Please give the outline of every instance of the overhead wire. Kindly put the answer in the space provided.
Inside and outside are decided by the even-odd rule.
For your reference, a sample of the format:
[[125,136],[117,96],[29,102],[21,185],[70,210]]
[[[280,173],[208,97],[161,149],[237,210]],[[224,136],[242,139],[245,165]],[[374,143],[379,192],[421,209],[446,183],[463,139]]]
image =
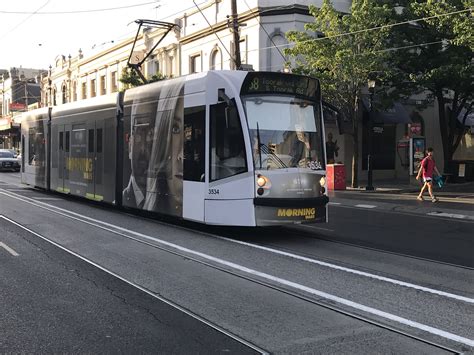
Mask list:
[[51,0],[47,0],[46,2],[35,11],[28,16],[27,17],[12,28],[2,35],[0,36],[0,40],[2,40],[6,36],[12,32],[28,20],[33,16],[39,11],[47,5],[50,1]]
[[337,34],[333,35],[309,39],[299,43],[304,43],[328,39],[331,39],[350,35],[362,33],[371,31],[384,29],[402,25],[411,24],[415,22],[424,21],[436,18],[458,14],[466,12],[472,12],[474,8],[465,9],[451,12],[444,14],[439,14],[416,19],[409,20],[386,25],[376,26],[371,28],[354,31]]
[[[464,9],[462,10],[454,11],[449,13],[425,17],[381,26],[378,26],[366,29],[339,34],[332,36],[313,38],[302,42],[316,41],[344,36],[391,27],[427,20],[439,17],[453,15],[470,11],[473,9]],[[400,47],[396,47],[388,48],[373,52],[392,51],[436,44],[441,42],[430,42]],[[254,49],[247,50],[246,52],[252,52],[265,50],[273,48],[277,49],[282,56],[282,52],[278,49],[282,47],[288,47],[292,44],[286,44],[276,45],[272,40],[272,46],[265,47],[261,47]],[[216,40],[210,40],[205,42],[201,42],[197,45],[193,47],[188,47],[187,50],[192,50],[193,48],[202,47],[202,45],[214,42]],[[168,16],[163,19],[169,18],[178,14],[182,14],[184,10],[185,11],[195,8],[192,6],[182,10]],[[232,60],[224,60],[222,63],[230,62]],[[247,27],[249,28],[258,26],[256,25]],[[247,7],[249,7],[248,3],[245,1]],[[199,3],[200,5],[206,1]],[[256,13],[251,11],[253,15]],[[262,25],[259,23],[260,27]]]
[[[265,28],[261,23],[258,18],[258,16],[255,16],[255,18],[260,26],[266,34],[269,39],[274,47],[276,48],[279,54],[280,54],[284,61],[286,61],[286,59],[282,52],[280,50],[276,45],[273,39],[269,34]],[[254,13],[248,4],[246,0],[244,0],[244,2],[251,13],[253,16],[254,14]]]
[[51,15],[70,14],[89,13],[98,12],[102,12],[111,11],[143,6],[151,4],[155,4],[160,1],[155,1],[157,0],[149,2],[137,4],[118,7],[98,9],[81,10],[65,11],[53,11],[41,12],[37,11],[35,12],[13,11],[8,11],[0,10],[0,14],[20,14],[43,15]]

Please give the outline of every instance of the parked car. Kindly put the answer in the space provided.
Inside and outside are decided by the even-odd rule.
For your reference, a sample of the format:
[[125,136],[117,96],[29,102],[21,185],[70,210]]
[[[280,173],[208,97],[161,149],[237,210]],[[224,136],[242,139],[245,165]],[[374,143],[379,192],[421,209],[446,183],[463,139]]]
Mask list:
[[18,152],[17,150],[12,148],[8,149],[4,148],[6,149],[1,148],[3,149],[0,149],[0,152],[5,151],[12,153],[15,156],[13,157],[17,157],[18,156]]
[[10,151],[10,150],[3,149],[1,150],[0,151],[0,171],[19,171],[20,169],[20,162],[18,158],[16,158],[15,154]]

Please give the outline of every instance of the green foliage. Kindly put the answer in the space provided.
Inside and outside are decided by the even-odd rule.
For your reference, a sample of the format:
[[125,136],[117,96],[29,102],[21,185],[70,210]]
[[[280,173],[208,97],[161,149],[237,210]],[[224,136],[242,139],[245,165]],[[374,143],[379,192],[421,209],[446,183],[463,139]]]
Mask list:
[[399,15],[395,16],[394,20],[405,24],[394,27],[390,39],[390,47],[398,48],[390,58],[390,64],[394,69],[391,79],[395,94],[406,96],[418,93],[428,94],[428,100],[432,102],[435,98],[438,109],[441,136],[443,145],[445,168],[449,166],[453,155],[466,129],[458,123],[457,117],[463,109],[471,110],[474,90],[473,41],[474,37],[472,11],[474,0],[424,1],[406,0],[404,4],[404,11]]
[[[287,33],[287,37],[295,46],[284,51],[291,59],[288,65],[292,67],[294,72],[318,77],[321,81],[323,98],[337,107],[348,117],[352,119],[354,131],[353,138],[353,147],[352,186],[358,186],[358,120],[360,116],[357,112],[362,96],[367,93],[367,80],[376,74],[379,84],[383,82],[388,75],[390,68],[386,65],[389,55],[385,50],[387,38],[390,32],[390,28],[383,26],[389,24],[393,9],[388,5],[375,0],[352,0],[351,14],[341,14],[336,11],[330,0],[324,0],[320,9],[310,5],[310,12],[314,17],[314,22],[305,25],[305,31],[292,31]],[[382,96],[383,91],[377,96]]]
[[[145,84],[137,72],[133,69],[129,67],[127,67],[122,70],[122,74],[119,80],[120,82],[124,84],[125,88],[126,89],[143,85]],[[152,78],[147,79],[147,83],[156,82],[156,81],[165,80],[167,77],[158,72],[151,77]]]
[[135,70],[134,70],[129,67],[124,67],[126,68],[123,68],[121,77],[120,77],[119,81],[124,84],[125,89],[126,89],[142,85],[144,84],[142,80]]
[[[356,105],[362,95],[367,89],[367,80],[371,74],[378,73],[378,79],[383,82],[387,68],[387,53],[383,51],[390,30],[381,26],[388,23],[391,11],[388,5],[381,5],[371,0],[353,0],[350,14],[341,14],[336,12],[330,0],[325,0],[320,9],[310,5],[310,12],[314,17],[314,23],[306,24],[304,32],[294,31],[287,33],[287,37],[295,46],[286,50],[286,54],[291,55],[294,72],[306,74],[320,78],[323,91],[324,98],[343,110],[345,114],[355,119]],[[315,34],[320,35],[316,39]]]

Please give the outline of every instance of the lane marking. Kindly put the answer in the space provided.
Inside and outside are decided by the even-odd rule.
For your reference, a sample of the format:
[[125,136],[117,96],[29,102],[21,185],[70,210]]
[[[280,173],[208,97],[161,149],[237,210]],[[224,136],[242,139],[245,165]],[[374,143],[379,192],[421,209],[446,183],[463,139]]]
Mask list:
[[[426,287],[410,283],[349,268],[314,259],[309,258],[295,254],[290,253],[267,247],[213,235],[214,238],[225,240],[235,244],[239,244],[258,249],[263,250],[288,257],[299,260],[345,272],[390,283],[398,286],[402,286],[453,299],[469,303],[474,304],[474,298],[471,298]],[[0,194],[4,194],[8,196],[52,212],[96,227],[116,234],[128,236],[117,232],[117,230],[155,241],[164,243],[168,242],[127,229],[80,214],[38,201],[23,196],[19,197],[14,195],[8,195],[0,190]],[[169,243],[171,246],[176,244]],[[181,246],[176,245],[177,248]]]
[[321,230],[329,232],[334,232],[334,230],[332,229],[320,227],[315,226],[311,225],[304,225],[304,224],[300,226],[313,229]]
[[[397,210],[381,208],[372,210],[375,213],[394,214],[412,217],[415,218],[422,218],[435,219],[439,220],[439,217],[436,215],[429,215],[424,213],[414,213],[414,211],[410,209],[402,210]],[[470,219],[455,219],[455,223],[463,223],[472,224],[474,220]],[[335,208],[352,209],[357,209],[352,205],[344,205],[342,204],[338,206],[334,206]],[[446,222],[454,222],[449,219],[445,219]],[[399,207],[414,207],[412,206],[396,206]]]
[[328,205],[341,205],[341,203],[337,202],[328,202]]
[[[374,315],[417,329],[457,342],[474,347],[474,340],[467,338],[433,327],[414,321],[371,307],[352,301],[309,287],[275,276],[265,273],[203,253],[186,248],[179,245],[124,228],[90,218],[84,215],[82,219],[45,207],[41,207],[53,212],[82,222],[116,234],[130,238],[130,236],[119,232],[117,230],[129,233],[142,238],[153,241],[159,244],[165,245],[179,251],[200,257],[242,272],[263,278],[319,297]],[[24,227],[13,221],[11,222],[26,230],[71,253],[73,253],[60,245]],[[76,253],[76,255],[86,261],[88,260]],[[80,216],[79,214],[68,211],[71,214]],[[97,223],[86,221],[84,219],[94,221]],[[22,200],[15,196],[11,196],[17,199]],[[31,202],[23,201],[32,204],[35,204]],[[6,219],[3,215],[0,217]],[[470,299],[472,304],[474,300]],[[45,203],[37,202],[46,205]],[[118,230],[110,229],[115,228]],[[0,192],[6,195],[4,192]],[[109,226],[109,228],[103,226]]]
[[370,209],[378,207],[375,205],[359,204],[356,205],[354,205],[355,207],[364,208]]
[[262,354],[270,354],[270,353],[244,339],[209,321],[171,301],[133,282],[126,279],[110,270],[75,252],[59,244],[24,226],[0,214],[0,218],[4,219],[22,229],[32,234],[70,254],[101,270],[110,275],[117,278],[131,286],[136,288],[145,293],[169,305],[195,319],[218,331],[243,344],[257,351]]
[[474,220],[474,216],[465,215],[461,214],[450,213],[440,212],[428,212],[427,215],[440,217],[444,217],[456,219],[462,219],[466,220],[466,219],[470,220]]
[[390,278],[353,269],[306,257],[267,247],[249,243],[247,242],[216,236],[216,238],[221,239],[234,243],[243,245],[257,249],[264,250],[272,253],[282,255],[294,259],[307,262],[314,264],[349,273],[393,284],[398,286],[402,286],[437,295],[462,301],[469,303],[474,304],[474,298],[471,298],[434,289]]
[[4,248],[5,250],[11,254],[11,255],[16,257],[20,255],[14,250],[4,243],[2,242],[0,242],[0,247]]
[[56,201],[62,201],[64,200],[60,198],[44,197],[31,197],[35,200],[39,200]]

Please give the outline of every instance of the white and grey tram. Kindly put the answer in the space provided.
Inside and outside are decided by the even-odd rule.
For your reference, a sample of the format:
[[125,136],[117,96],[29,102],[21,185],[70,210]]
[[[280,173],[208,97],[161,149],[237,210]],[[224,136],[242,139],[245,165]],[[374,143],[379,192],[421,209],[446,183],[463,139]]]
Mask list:
[[49,190],[128,208],[148,211],[212,225],[243,226],[258,226],[326,222],[328,198],[325,189],[325,148],[320,87],[318,79],[285,73],[230,71],[210,71],[153,83],[117,93],[24,113],[22,124],[22,183]]

